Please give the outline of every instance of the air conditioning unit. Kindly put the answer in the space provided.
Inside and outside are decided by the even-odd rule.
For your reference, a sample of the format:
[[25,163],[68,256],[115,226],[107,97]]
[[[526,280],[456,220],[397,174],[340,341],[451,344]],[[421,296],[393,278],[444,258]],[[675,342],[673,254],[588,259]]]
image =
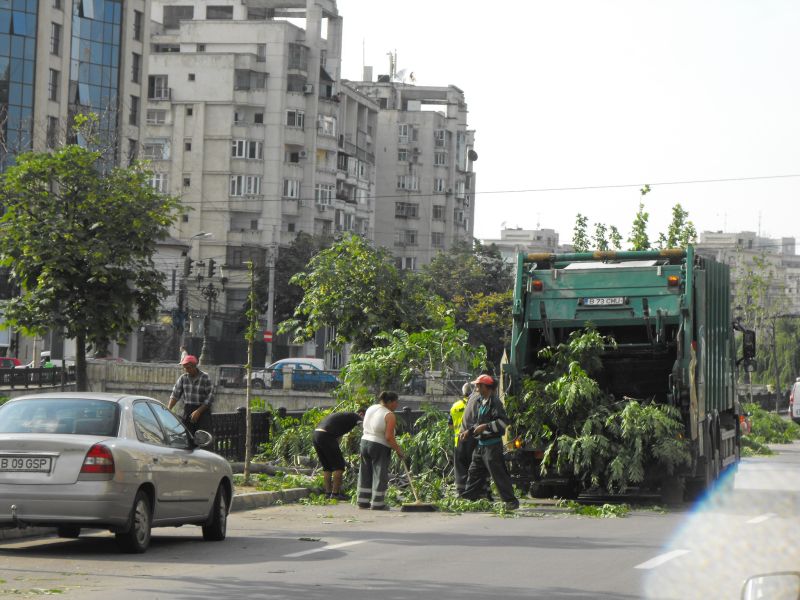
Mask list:
[[303,85],[303,93],[308,95],[313,93],[314,89],[313,84],[308,83]]
[[301,159],[305,159],[308,157],[308,153],[307,150],[303,149],[305,150],[300,150],[298,153],[298,157]]

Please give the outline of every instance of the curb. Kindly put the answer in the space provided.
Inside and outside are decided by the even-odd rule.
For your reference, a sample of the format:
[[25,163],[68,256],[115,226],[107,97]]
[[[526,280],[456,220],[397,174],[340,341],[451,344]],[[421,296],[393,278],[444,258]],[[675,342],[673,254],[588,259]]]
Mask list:
[[[310,495],[311,490],[304,488],[293,488],[288,490],[256,492],[252,492],[241,494],[234,494],[233,500],[230,512],[237,512],[294,502]],[[0,529],[0,542],[25,538],[49,537],[56,535],[56,528],[48,527],[28,527],[24,529]]]

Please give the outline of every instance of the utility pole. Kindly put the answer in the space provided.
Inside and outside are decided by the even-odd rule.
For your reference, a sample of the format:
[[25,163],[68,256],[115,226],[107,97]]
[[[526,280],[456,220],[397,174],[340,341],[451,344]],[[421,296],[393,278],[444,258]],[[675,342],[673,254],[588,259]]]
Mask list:
[[255,283],[255,264],[251,261],[247,261],[250,278],[250,287],[248,297],[248,308],[247,312],[248,320],[248,325],[246,331],[246,338],[248,343],[246,373],[246,400],[245,415],[246,419],[245,434],[245,445],[244,474],[245,483],[249,483],[250,479],[250,464],[252,457],[251,444],[252,446],[252,422],[250,401],[251,397],[252,377],[253,345],[258,327],[256,306]]
[[[277,245],[273,244],[269,249],[268,254],[268,287],[267,310],[267,331],[271,332],[274,338],[274,307],[275,285],[275,268],[276,256],[278,249]],[[273,341],[266,341],[265,367],[269,367],[272,363],[272,353]]]
[[[204,315],[203,340],[200,357],[199,358],[200,364],[205,365],[213,364],[213,359],[211,347],[209,341],[209,332],[212,307],[218,296],[220,291],[224,291],[224,286],[227,281],[223,277],[221,281],[221,288],[215,285],[212,278],[215,276],[216,262],[213,258],[209,258],[207,266],[207,277],[209,281],[207,285],[203,286],[202,284],[204,277],[199,271],[197,276],[198,284],[198,289],[207,302],[206,314]],[[197,263],[198,267],[205,266],[201,263]]]

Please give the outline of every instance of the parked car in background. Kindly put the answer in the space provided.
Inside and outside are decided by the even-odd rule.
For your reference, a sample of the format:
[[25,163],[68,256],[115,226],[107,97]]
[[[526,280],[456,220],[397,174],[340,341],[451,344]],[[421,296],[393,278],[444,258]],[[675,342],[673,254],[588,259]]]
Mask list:
[[0,368],[15,368],[21,365],[21,361],[17,358],[13,357],[0,357]]
[[789,414],[793,421],[800,424],[800,377],[798,377],[791,387],[789,402]]
[[227,518],[233,496],[232,470],[224,458],[202,449],[212,442],[209,432],[199,431],[193,437],[175,415],[158,401],[147,397],[102,393],[73,392],[20,396],[0,405],[0,527],[19,527],[31,525],[56,527],[60,537],[76,538],[83,528],[100,528],[112,531],[124,552],[143,553],[149,545],[152,527],[191,524],[202,526],[203,539],[215,541],[225,539]]
[[291,373],[291,388],[296,390],[327,391],[337,387],[341,382],[334,373],[320,368],[321,359],[304,359],[289,358],[276,361],[264,370],[269,379],[265,383],[266,387],[272,387],[283,388],[287,375]]

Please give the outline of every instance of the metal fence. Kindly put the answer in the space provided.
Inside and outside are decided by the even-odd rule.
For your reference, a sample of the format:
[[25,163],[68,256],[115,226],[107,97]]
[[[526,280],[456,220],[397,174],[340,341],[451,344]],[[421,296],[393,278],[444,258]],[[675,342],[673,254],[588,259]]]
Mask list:
[[[233,413],[222,413],[212,414],[213,451],[231,461],[244,461],[246,444],[246,408],[241,408]],[[268,412],[251,412],[251,455],[257,453],[259,446],[269,441],[272,415]]]
[[70,366],[65,369],[58,367],[44,368],[10,368],[0,369],[0,386],[6,386],[12,388],[49,387],[64,385],[75,381],[75,366]]

